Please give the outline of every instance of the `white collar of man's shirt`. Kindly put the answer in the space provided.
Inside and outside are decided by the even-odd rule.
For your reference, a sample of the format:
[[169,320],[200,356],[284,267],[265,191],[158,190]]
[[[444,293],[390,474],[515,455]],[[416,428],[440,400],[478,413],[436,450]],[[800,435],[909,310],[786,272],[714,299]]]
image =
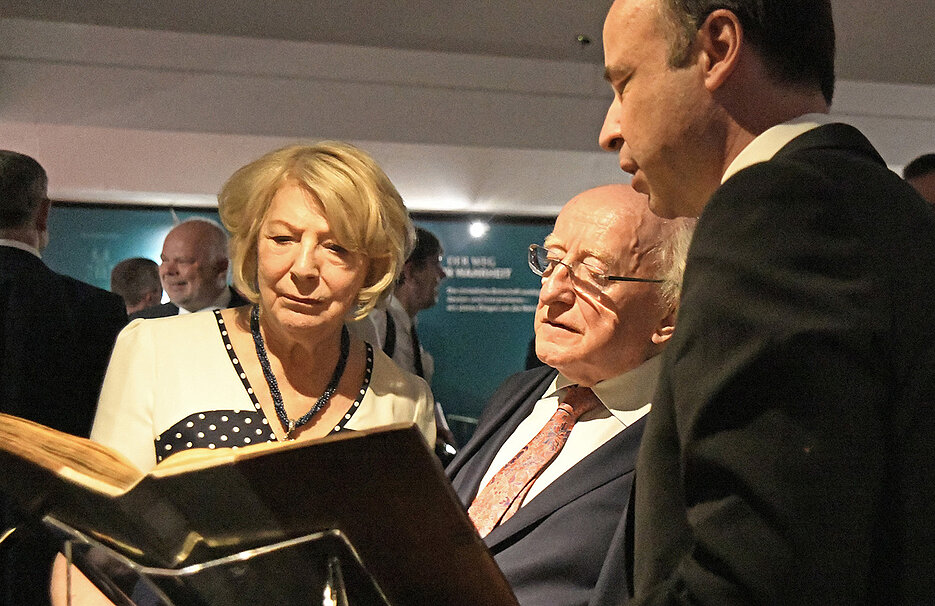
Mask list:
[[0,246],[15,248],[28,252],[41,259],[41,255],[39,250],[21,241],[9,239],[0,238]]
[[188,310],[180,306],[179,309],[178,315],[181,315],[205,310],[226,309],[229,305],[232,297],[229,287],[225,286],[222,292],[216,300],[211,304],[198,310]]
[[[651,399],[660,373],[662,356],[658,355],[645,361],[637,367],[612,378],[599,382],[593,386],[592,390],[608,411],[626,426],[630,425],[649,411]],[[542,396],[546,397],[556,395],[558,391],[576,383],[559,373],[548,390]]]
[[832,121],[828,114],[806,114],[772,127],[768,129],[755,138],[739,153],[729,165],[722,178],[721,183],[726,182],[729,178],[743,169],[758,163],[768,161],[783,147],[795,138],[817,127]]
[[411,318],[406,311],[401,302],[395,295],[391,294],[386,301],[387,314],[391,308],[395,312],[393,316],[395,321],[407,334],[411,331],[411,327],[416,324],[416,318]]

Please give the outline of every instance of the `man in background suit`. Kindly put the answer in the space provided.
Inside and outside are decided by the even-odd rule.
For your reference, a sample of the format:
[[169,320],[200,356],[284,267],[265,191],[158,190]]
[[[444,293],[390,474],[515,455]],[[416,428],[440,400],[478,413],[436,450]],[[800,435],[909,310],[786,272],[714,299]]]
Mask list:
[[[437,303],[439,285],[447,276],[442,266],[443,248],[437,236],[428,230],[417,226],[415,230],[415,245],[402,268],[393,292],[384,303],[375,308],[365,318],[347,325],[355,334],[375,347],[382,349],[400,368],[423,378],[431,385],[434,369],[434,359],[421,345],[417,330],[417,314],[432,307]],[[457,445],[440,403],[435,402],[435,415],[437,432],[435,450],[443,464],[451,461]]]
[[111,271],[110,288],[111,292],[120,295],[124,302],[129,315],[160,303],[163,292],[159,271],[159,265],[150,259],[139,257],[131,257],[118,262]]
[[[0,151],[0,412],[23,417],[68,433],[88,437],[103,377],[117,334],[127,321],[123,302],[118,296],[52,271],[41,261],[40,252],[48,242],[47,226],[51,203],[47,197],[47,179],[45,171],[33,158],[11,151]],[[26,526],[7,504],[4,508],[1,530],[16,524],[21,526],[0,548],[3,558],[2,603],[22,605],[48,603],[48,567],[57,547],[45,545],[42,530]]]
[[192,218],[177,224],[166,236],[162,249],[159,276],[170,301],[164,304],[156,305],[131,314],[130,319],[166,317],[208,309],[235,307],[248,303],[236,290],[227,285],[227,274],[229,263],[226,232],[215,222],[201,218]]
[[826,119],[834,88],[834,32],[830,0],[615,0],[604,25],[605,74],[615,93],[601,133],[601,146],[619,153],[620,168],[633,174],[633,188],[648,194],[651,209],[664,216],[700,216],[687,262],[678,327],[663,356],[660,384],[646,427],[638,463],[635,496],[634,580],[636,604],[798,604],[935,604],[935,213],[909,186],[890,170],[858,130]]
[[583,192],[563,208],[541,251],[530,251],[530,265],[543,279],[534,324],[537,355],[549,366],[514,375],[501,385],[484,410],[474,434],[447,470],[457,492],[478,525],[474,511],[488,481],[544,426],[573,385],[591,388],[601,402],[573,425],[566,444],[532,484],[515,514],[496,525],[484,539],[523,606],[614,605],[625,595],[623,539],[637,450],[657,378],[661,351],[673,331],[681,269],[690,233],[685,222],[661,220],[649,211],[645,197],[625,185],[610,185]]

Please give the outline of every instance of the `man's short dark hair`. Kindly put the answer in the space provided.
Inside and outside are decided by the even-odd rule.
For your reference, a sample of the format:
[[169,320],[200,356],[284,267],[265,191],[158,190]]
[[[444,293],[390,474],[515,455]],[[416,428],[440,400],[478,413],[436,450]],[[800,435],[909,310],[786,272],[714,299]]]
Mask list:
[[406,261],[417,267],[422,267],[428,260],[435,260],[441,255],[442,249],[441,243],[435,235],[426,229],[419,227],[415,227],[416,235],[416,239],[414,249]]
[[828,104],[832,101],[835,82],[834,62],[835,54],[835,35],[830,0],[664,0],[663,5],[668,8],[676,36],[670,51],[670,63],[676,67],[683,66],[689,57],[694,36],[707,17],[717,9],[725,9],[734,13],[741,23],[746,40],[758,51],[772,77],[781,83],[811,87],[818,86]]
[[0,229],[16,228],[25,226],[34,218],[41,203],[46,199],[47,177],[45,170],[37,161],[29,156],[8,150],[0,150]]
[[[436,260],[442,253],[442,247],[440,242],[436,236],[431,232],[421,227],[415,226],[415,242],[413,250],[407,258],[406,263],[413,268],[420,269],[430,260]],[[405,280],[405,272],[400,272],[397,282],[400,286]]]
[[122,260],[114,267],[111,273],[111,291],[121,296],[127,305],[131,306],[139,304],[147,293],[162,290],[157,263],[149,258],[135,257]]
[[908,180],[927,175],[935,171],[935,153],[927,153],[916,158],[907,164],[903,170],[903,178]]

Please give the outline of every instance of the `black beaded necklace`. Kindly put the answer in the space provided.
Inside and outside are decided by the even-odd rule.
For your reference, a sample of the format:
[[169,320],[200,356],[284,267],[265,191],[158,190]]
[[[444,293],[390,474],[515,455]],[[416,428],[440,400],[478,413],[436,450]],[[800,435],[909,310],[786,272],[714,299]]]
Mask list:
[[342,327],[340,354],[333,374],[324,392],[310,410],[298,419],[290,419],[285,410],[282,396],[276,378],[272,372],[262,336],[259,327],[259,307],[255,305],[251,309],[250,325],[257,355],[272,398],[277,415],[282,423],[285,434],[285,439],[290,439],[293,432],[298,428],[308,423],[329,401],[335,392],[345,369],[349,353],[350,341],[348,330],[346,326]]

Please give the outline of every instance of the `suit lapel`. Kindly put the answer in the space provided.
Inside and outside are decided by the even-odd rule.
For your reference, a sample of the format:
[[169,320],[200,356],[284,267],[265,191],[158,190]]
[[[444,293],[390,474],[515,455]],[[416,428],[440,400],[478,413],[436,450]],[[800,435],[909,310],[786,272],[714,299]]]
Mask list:
[[448,468],[447,472],[462,502],[467,507],[476,495],[480,482],[500,448],[518,426],[530,413],[557,373],[552,369],[544,368],[522,373],[507,381],[492,397],[487,406],[497,408],[484,412],[475,433]]
[[641,437],[646,420],[644,416],[576,464],[515,513],[511,518],[491,531],[484,540],[490,548],[518,533],[576,499],[615,479],[634,471]]

